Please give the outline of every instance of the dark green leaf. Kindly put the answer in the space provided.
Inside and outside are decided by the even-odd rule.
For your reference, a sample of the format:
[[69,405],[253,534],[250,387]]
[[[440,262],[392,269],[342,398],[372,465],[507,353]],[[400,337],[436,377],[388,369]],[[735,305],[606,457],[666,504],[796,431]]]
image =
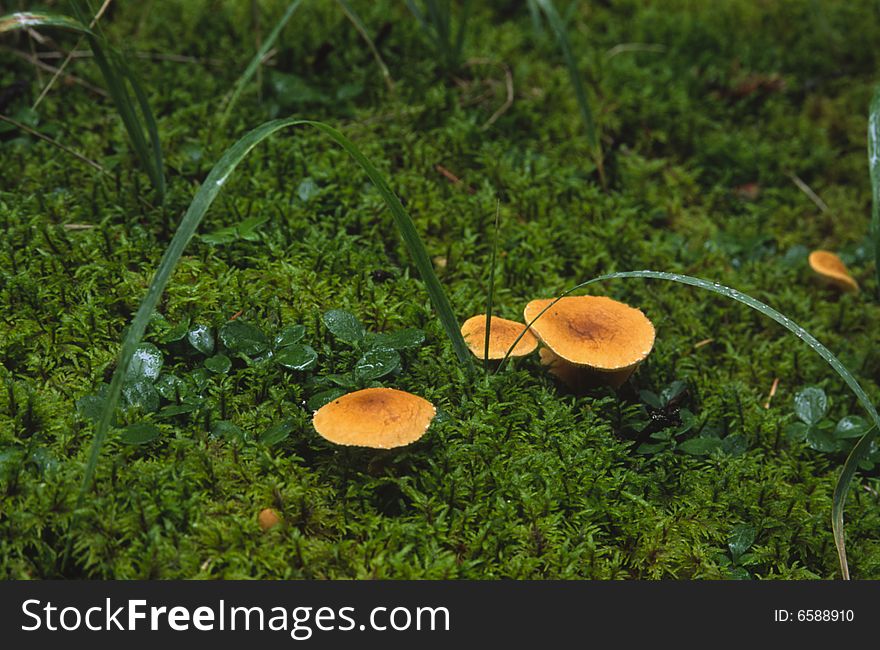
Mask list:
[[396,371],[400,366],[401,360],[399,355],[395,350],[383,349],[380,348],[367,351],[355,366],[354,373],[357,380],[362,382],[375,380],[386,376]]
[[310,369],[316,365],[318,356],[315,350],[309,346],[297,344],[284,347],[274,357],[275,361],[280,365],[291,370],[302,371]]
[[178,324],[171,329],[162,337],[161,342],[166,343],[173,343],[181,340],[186,337],[189,331],[189,320]]
[[815,450],[822,452],[834,452],[840,450],[840,442],[834,437],[833,433],[825,428],[813,426],[808,428],[805,440],[808,446]]
[[669,447],[669,442],[660,442],[655,444],[646,443],[639,446],[637,450],[638,453],[648,455],[652,455],[660,452]]
[[364,327],[354,315],[347,311],[339,309],[335,309],[325,313],[323,317],[323,322],[334,337],[344,342],[354,344],[358,344],[364,339],[365,333]]
[[215,343],[214,336],[211,328],[205,325],[196,325],[188,331],[187,338],[190,344],[199,352],[205,355],[209,355],[213,352]]
[[653,392],[649,390],[640,390],[639,394],[641,401],[654,409],[658,410],[662,408],[663,404],[659,396]]
[[859,416],[846,416],[838,422],[834,431],[834,437],[838,439],[860,438],[868,432],[870,426],[866,420]]
[[384,348],[394,350],[399,350],[415,348],[419,347],[425,340],[425,334],[422,330],[411,328],[388,333],[372,334],[369,339],[369,345],[373,348]]
[[786,426],[785,431],[786,436],[791,440],[801,442],[805,441],[810,427],[802,422],[793,422]]
[[275,338],[274,343],[276,349],[295,344],[302,340],[305,334],[305,327],[302,325],[293,325],[284,328]]
[[186,392],[186,384],[178,377],[166,373],[161,375],[154,385],[161,397],[169,401],[176,400]]
[[346,390],[338,388],[334,388],[320,392],[314,395],[308,400],[307,405],[308,409],[313,412],[318,410],[323,406],[346,394]]
[[241,320],[234,320],[226,323],[220,329],[219,336],[225,347],[231,352],[244,354],[248,356],[255,356],[267,351],[269,347],[269,341],[263,332],[255,326]]
[[327,95],[296,74],[288,73],[272,70],[270,74],[271,87],[278,102],[286,109],[290,109],[300,107],[306,104],[328,104],[331,100]]
[[721,449],[722,445],[722,440],[714,437],[696,437],[684,441],[678,444],[677,449],[685,453],[698,456],[709,455],[715,451]]
[[183,403],[169,405],[161,409],[154,417],[161,418],[168,418],[183,414],[191,413],[199,408],[200,404],[193,402],[181,402]]
[[810,387],[802,390],[795,396],[794,403],[794,409],[797,416],[805,423],[809,425],[814,425],[819,423],[826,415],[828,406],[826,394],[822,389],[815,387]]
[[83,417],[95,422],[99,421],[107,399],[108,384],[101,384],[97,392],[83,397],[76,401],[76,411]]
[[217,374],[227,374],[231,368],[232,363],[228,356],[222,353],[217,354],[205,360],[204,364],[207,369]]
[[748,441],[746,437],[740,434],[730,434],[722,440],[722,452],[731,456],[739,456],[745,453],[748,449]]
[[125,375],[125,382],[129,383],[143,381],[154,382],[159,376],[163,363],[163,355],[155,345],[148,343],[141,343],[135,350],[128,368]]
[[683,394],[687,387],[686,383],[682,381],[676,380],[661,391],[660,400],[664,407]]
[[127,406],[139,408],[146,412],[154,412],[158,410],[160,403],[160,397],[154,385],[150,381],[142,380],[128,383],[122,387],[122,396]]
[[128,426],[121,430],[120,441],[125,444],[134,445],[145,444],[154,440],[160,436],[161,432],[157,426],[151,423],[145,422],[139,422]]
[[266,429],[259,437],[259,442],[263,444],[271,446],[289,437],[290,433],[295,429],[295,422],[291,419],[286,419]]
[[756,538],[757,532],[754,526],[747,524],[739,524],[733,528],[728,538],[728,546],[730,550],[731,556],[735,562],[751,547]]

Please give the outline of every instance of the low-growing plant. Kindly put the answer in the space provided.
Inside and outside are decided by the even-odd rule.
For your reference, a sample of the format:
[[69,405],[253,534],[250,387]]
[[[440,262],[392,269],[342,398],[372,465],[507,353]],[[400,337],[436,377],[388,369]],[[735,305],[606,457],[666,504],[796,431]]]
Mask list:
[[759,531],[751,524],[743,523],[735,526],[731,531],[728,537],[728,553],[719,556],[719,564],[726,569],[732,579],[747,580],[753,578],[748,568],[758,561],[755,555],[749,552],[754,544]]
[[353,348],[358,358],[349,371],[342,373],[336,372],[314,377],[307,386],[316,391],[308,401],[308,410],[313,411],[348,392],[365,388],[379,387],[383,385],[379,380],[399,374],[402,367],[401,351],[418,348],[424,341],[425,335],[421,329],[409,328],[387,333],[374,333],[367,330],[354,314],[340,309],[327,311],[323,316],[323,323],[336,341]]
[[[787,437],[793,441],[805,443],[810,448],[820,452],[839,455],[851,453],[857,441],[868,433],[871,425],[861,416],[846,415],[835,422],[827,417],[829,410],[829,399],[820,387],[808,387],[798,392],[793,399],[794,411],[797,421],[790,423],[785,430]],[[860,460],[858,465],[861,470],[872,470],[880,461],[880,451],[875,444],[873,450],[865,457]]]

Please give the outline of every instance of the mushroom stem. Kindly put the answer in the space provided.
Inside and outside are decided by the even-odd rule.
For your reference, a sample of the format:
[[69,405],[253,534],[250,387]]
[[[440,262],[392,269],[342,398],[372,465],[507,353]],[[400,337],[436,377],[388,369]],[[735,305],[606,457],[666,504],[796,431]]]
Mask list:
[[549,372],[558,378],[568,387],[579,392],[602,386],[609,386],[618,391],[632,375],[637,366],[613,371],[604,371],[584,366],[579,366],[567,362],[547,348],[541,348],[539,354],[542,365],[546,366]]

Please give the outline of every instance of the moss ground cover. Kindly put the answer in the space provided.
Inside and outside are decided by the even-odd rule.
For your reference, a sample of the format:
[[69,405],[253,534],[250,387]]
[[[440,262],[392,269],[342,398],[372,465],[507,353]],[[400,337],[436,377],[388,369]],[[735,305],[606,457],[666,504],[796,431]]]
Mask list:
[[[805,326],[841,358],[877,402],[880,383],[873,249],[867,236],[871,207],[866,138],[880,30],[869,3],[620,3],[557,3],[594,106],[608,188],[603,190],[572,86],[551,31],[518,3],[471,3],[461,69],[451,71],[431,54],[419,24],[403,3],[352,3],[396,82],[391,93],[364,40],[336,3],[305,1],[281,33],[274,54],[219,128],[221,104],[256,50],[250,2],[113,4],[102,30],[136,71],[156,116],[165,153],[167,185],[164,207],[152,206],[149,185],[110,101],[80,84],[62,84],[30,111],[41,82],[31,64],[9,51],[31,52],[25,34],[3,39],[2,111],[102,164],[101,174],[62,151],[11,128],[0,133],[0,375],[0,575],[5,577],[626,578],[833,577],[839,572],[830,523],[832,490],[844,458],[842,448],[790,433],[803,414],[794,397],[811,385],[824,389],[828,421],[863,414],[836,374],[774,323],[717,296],[650,281],[611,281],[590,288],[643,309],[658,329],[655,349],[626,388],[570,395],[528,357],[493,375],[469,374],[458,362],[379,194],[348,155],[319,133],[302,130],[265,141],[230,178],[173,276],[146,336],[141,365],[99,462],[96,479],[80,512],[73,513],[103,385],[109,380],[120,340],[184,211],[215,160],[242,134],[267,119],[290,116],[321,120],[340,128],[386,175],[425,239],[437,273],[460,319],[486,311],[486,284],[500,199],[494,303],[498,316],[521,320],[524,304],[603,273],[646,268],[707,277],[747,292]],[[309,416],[321,393],[373,381],[421,395],[438,406],[441,415],[420,442],[392,453],[335,448],[315,434]],[[854,578],[880,578],[878,470],[866,467],[855,483],[846,508],[848,552]],[[324,316],[333,309],[346,309],[373,335],[418,329],[384,375],[357,374],[369,346],[338,336]],[[816,282],[805,259],[816,247],[838,251],[865,290],[845,296]],[[77,59],[71,72],[100,86],[102,76],[92,61]],[[262,27],[280,19],[289,3],[260,3]],[[512,72],[514,103],[486,127],[505,99],[504,65]],[[257,518],[263,508],[274,508],[284,523],[263,532]],[[828,206],[821,210],[791,178],[810,186]],[[60,560],[73,514],[71,557]],[[62,48],[76,38],[53,33]]]

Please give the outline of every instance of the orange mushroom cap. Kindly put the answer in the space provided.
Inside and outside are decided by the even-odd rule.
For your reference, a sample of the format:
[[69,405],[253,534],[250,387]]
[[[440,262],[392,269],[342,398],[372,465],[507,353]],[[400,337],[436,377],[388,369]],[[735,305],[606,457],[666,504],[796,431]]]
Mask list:
[[317,432],[328,441],[342,445],[388,449],[407,445],[421,438],[427,430],[436,413],[436,408],[425,399],[403,391],[389,388],[368,388],[344,395],[320,408],[313,416],[313,425]]
[[277,513],[272,508],[266,508],[261,510],[258,516],[258,522],[261,529],[265,531],[275,526],[280,523],[280,519]]
[[833,252],[822,250],[817,250],[810,253],[808,260],[811,268],[818,274],[839,288],[845,291],[858,292],[860,287],[857,282],[851,275],[843,261]]
[[[515,321],[493,316],[490,322],[489,354],[487,359],[494,360],[503,359],[516,339],[523,334],[510,354],[511,357],[520,357],[530,354],[537,348],[538,342],[534,335],[521,323]],[[479,359],[483,359],[485,351],[486,317],[484,313],[473,317],[465,321],[461,328],[461,333],[471,352]]]
[[[615,371],[633,368],[646,358],[652,349],[655,337],[655,330],[652,323],[640,310],[606,297],[594,296],[567,296],[560,299],[542,315],[531,327],[538,337],[557,356],[569,363],[602,371]],[[525,320],[529,323],[554,301],[550,299],[532,300],[524,309]]]

